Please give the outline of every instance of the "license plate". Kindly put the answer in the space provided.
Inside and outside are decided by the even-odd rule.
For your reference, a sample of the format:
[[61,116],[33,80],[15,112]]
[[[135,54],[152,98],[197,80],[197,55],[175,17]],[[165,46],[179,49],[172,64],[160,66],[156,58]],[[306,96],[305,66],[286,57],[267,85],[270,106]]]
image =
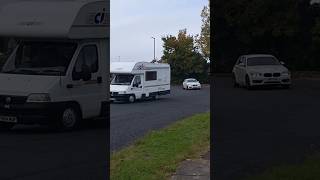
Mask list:
[[275,78],[270,78],[267,80],[272,81],[277,81],[279,79]]
[[15,117],[4,116],[0,116],[0,122],[6,122],[13,123],[17,123],[17,118]]

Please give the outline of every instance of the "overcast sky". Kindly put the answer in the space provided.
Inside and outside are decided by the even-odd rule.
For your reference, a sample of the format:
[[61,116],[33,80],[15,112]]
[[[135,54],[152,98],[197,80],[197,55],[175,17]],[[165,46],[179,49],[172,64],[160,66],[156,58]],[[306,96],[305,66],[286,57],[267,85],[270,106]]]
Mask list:
[[156,38],[156,58],[160,59],[162,55],[162,45],[161,37],[168,35],[177,35],[178,31],[182,29],[187,28],[188,33],[196,35],[200,33],[201,25],[201,19],[200,15],[204,6],[208,4],[208,0],[111,0],[111,61],[118,61],[120,56],[120,61],[151,61],[153,58],[153,41],[152,36]]

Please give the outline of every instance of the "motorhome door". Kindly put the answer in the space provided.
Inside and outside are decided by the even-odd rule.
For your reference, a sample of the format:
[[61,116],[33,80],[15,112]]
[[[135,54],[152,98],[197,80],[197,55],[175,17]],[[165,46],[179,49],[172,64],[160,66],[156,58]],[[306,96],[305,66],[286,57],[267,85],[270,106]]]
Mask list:
[[137,99],[140,99],[142,97],[143,91],[142,76],[144,75],[136,75],[133,81],[132,86],[132,91],[135,95]]
[[106,92],[101,92],[103,88],[101,88],[102,85],[101,80],[102,76],[101,74],[101,70],[99,67],[99,62],[100,58],[99,48],[98,44],[94,43],[86,43],[81,46],[73,68],[72,73],[72,83],[71,87],[69,87],[73,97],[77,102],[79,102],[82,109],[83,114],[83,118],[88,118],[97,116],[100,112],[100,110],[102,95]]

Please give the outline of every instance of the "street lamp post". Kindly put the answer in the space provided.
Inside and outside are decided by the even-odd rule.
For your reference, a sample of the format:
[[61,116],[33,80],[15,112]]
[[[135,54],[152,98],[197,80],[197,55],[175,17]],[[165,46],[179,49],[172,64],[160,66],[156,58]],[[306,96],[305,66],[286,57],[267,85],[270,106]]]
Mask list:
[[154,60],[156,60],[155,55],[155,42],[156,38],[155,37],[151,37],[154,41]]

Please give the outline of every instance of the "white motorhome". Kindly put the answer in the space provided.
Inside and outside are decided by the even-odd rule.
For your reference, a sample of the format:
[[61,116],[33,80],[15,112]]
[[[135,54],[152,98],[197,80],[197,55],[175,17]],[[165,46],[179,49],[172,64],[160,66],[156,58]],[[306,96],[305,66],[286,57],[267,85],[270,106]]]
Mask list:
[[139,99],[154,98],[155,100],[158,96],[163,95],[170,94],[170,90],[171,74],[170,65],[162,63],[136,62],[111,62],[110,67],[111,79],[110,90],[111,96],[111,100],[116,101],[128,101],[132,103],[136,100]]
[[107,1],[95,0],[24,0],[4,4],[0,9],[0,36],[7,37],[13,37],[19,41],[17,47],[6,61],[0,73],[0,128],[10,128],[17,124],[48,124],[66,130],[70,130],[77,126],[82,119],[94,119],[100,117],[106,117],[108,100],[108,82],[109,56],[109,5]]

